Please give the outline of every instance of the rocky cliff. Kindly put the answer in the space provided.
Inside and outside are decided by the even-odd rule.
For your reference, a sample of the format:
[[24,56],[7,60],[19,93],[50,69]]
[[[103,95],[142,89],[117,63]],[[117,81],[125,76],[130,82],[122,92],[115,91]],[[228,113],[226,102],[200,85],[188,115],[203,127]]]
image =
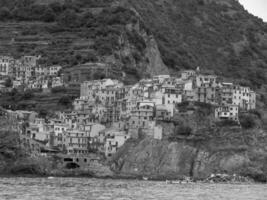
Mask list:
[[198,65],[203,69],[211,70],[217,74],[231,78],[244,79],[241,81],[255,88],[260,88],[266,78],[267,59],[267,25],[260,19],[249,14],[238,1],[234,0],[149,0],[145,1],[139,0],[124,0],[124,6],[135,9],[142,18],[145,24],[154,36],[158,44],[164,63],[174,72],[181,69],[195,69]]
[[[121,149],[115,157],[112,167],[114,171],[123,176],[127,176],[140,177],[145,176],[154,179],[178,179],[186,176],[190,176],[196,179],[204,179],[208,177],[213,173],[219,173],[238,174],[251,177],[259,181],[266,181],[266,174],[267,170],[266,163],[266,147],[255,147],[254,145],[266,144],[267,138],[267,134],[263,133],[259,130],[255,130],[247,133],[248,135],[244,138],[242,134],[239,130],[223,130],[222,136],[206,141],[195,141],[188,138],[181,139],[172,142],[167,140],[159,141],[148,138],[138,142],[135,141],[129,142]],[[247,142],[248,138],[253,138],[257,144],[248,144]]]
[[[220,173],[237,174],[251,177],[258,181],[266,181],[267,165],[266,159],[267,157],[267,150],[266,146],[267,140],[267,133],[255,123],[251,128],[245,129],[233,124],[221,123],[214,121],[206,115],[196,117],[197,113],[192,116],[189,116],[186,121],[184,118],[180,120],[176,118],[175,122],[167,123],[162,123],[164,135],[163,140],[155,140],[149,137],[144,139],[128,141],[119,151],[114,157],[112,164],[112,169],[118,174],[122,176],[135,176],[140,177],[145,176],[154,179],[174,179],[181,178],[185,176],[190,176],[196,179],[205,179],[213,173]],[[251,114],[256,120],[257,115]],[[199,123],[203,125],[202,127],[198,125]]]

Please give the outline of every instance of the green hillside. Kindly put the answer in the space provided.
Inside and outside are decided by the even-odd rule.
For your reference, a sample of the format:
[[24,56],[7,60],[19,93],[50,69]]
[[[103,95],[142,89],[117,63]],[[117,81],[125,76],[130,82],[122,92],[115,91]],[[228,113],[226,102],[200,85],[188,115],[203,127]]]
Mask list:
[[151,30],[157,41],[164,61],[166,65],[174,70],[185,68],[194,68],[197,66],[207,69],[212,70],[216,73],[228,77],[242,79],[249,84],[258,88],[266,81],[267,57],[267,25],[260,19],[249,14],[236,0],[170,0],[162,1],[148,0],[144,1],[140,0],[133,1],[129,1],[129,5],[134,8],[140,13],[146,24]]
[[[49,64],[60,64],[66,67],[72,67],[77,64],[94,61],[111,62],[117,66],[118,71],[124,71],[130,78],[132,82],[152,74],[153,70],[159,72],[167,66],[170,72],[174,73],[181,69],[195,69],[198,65],[202,68],[252,87],[265,94],[267,59],[267,25],[260,19],[251,15],[235,0],[122,0],[118,1],[112,0],[49,0],[45,1],[37,0],[0,0],[0,54],[10,54],[16,56],[23,54],[43,54],[43,62]],[[147,52],[151,51],[150,38],[155,38],[160,51],[160,55],[149,56]],[[153,69],[155,57],[161,57],[164,62]],[[263,95],[261,100],[266,101]]]

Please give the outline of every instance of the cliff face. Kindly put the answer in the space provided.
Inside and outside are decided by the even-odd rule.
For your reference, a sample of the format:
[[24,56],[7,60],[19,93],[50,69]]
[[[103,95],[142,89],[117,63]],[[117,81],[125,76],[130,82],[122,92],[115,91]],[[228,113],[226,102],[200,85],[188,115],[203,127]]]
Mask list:
[[[190,176],[196,179],[205,179],[213,173],[222,173],[237,174],[251,177],[259,181],[266,181],[267,165],[266,159],[267,157],[267,135],[266,131],[262,129],[262,120],[253,113],[240,117],[241,124],[247,123],[251,123],[250,128],[245,129],[235,125],[226,123],[216,122],[211,108],[205,106],[203,107],[195,107],[195,113],[183,117],[176,115],[173,122],[169,123],[159,123],[163,128],[163,140],[155,140],[149,137],[144,139],[128,141],[117,153],[114,157],[112,163],[112,169],[117,173],[123,176],[146,176],[156,179],[176,179],[185,176]],[[252,121],[243,120],[245,117],[252,118]]]
[[[236,130],[228,130],[228,136],[223,136],[227,139],[223,139],[219,137],[212,139],[214,141],[192,141],[185,139],[173,142],[165,140],[166,141],[159,141],[148,138],[137,143],[128,142],[118,153],[114,158],[114,161],[112,166],[113,170],[119,174],[127,176],[146,176],[157,179],[174,179],[181,178],[185,176],[190,176],[196,179],[205,179],[213,173],[221,173],[238,174],[252,177],[260,181],[266,181],[266,177],[265,175],[267,171],[266,162],[266,149],[260,148],[256,150],[254,146],[250,146],[245,142],[240,142],[245,138],[236,138]],[[261,135],[256,135],[261,131],[257,130],[249,136],[257,140],[267,139],[267,134]],[[261,143],[263,141],[257,141]],[[235,140],[239,142],[234,142]]]
[[195,69],[198,65],[203,69],[211,70],[220,75],[221,74],[230,78],[234,78],[243,79],[242,82],[254,87],[258,88],[265,83],[267,64],[267,25],[260,19],[249,14],[238,1],[234,0],[149,0],[145,1],[139,0],[124,0],[124,5],[135,9],[140,15],[146,25],[154,36],[158,44],[164,63],[173,71],[188,68]]

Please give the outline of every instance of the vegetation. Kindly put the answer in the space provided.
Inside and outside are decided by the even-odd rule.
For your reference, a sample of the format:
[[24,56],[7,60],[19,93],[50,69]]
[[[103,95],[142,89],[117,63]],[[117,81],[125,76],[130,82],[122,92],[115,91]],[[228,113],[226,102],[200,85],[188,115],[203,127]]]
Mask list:
[[152,0],[145,1],[139,0],[129,2],[140,14],[143,18],[147,26],[156,38],[164,61],[167,66],[175,70],[184,69],[194,69],[198,66],[207,69],[212,70],[217,74],[222,74],[230,78],[238,79],[242,78],[247,80],[247,84],[253,88],[259,88],[266,83],[267,54],[262,48],[266,49],[267,45],[263,38],[266,38],[267,26],[259,19],[254,17],[244,10],[242,6],[236,0],[229,1],[225,4],[218,1],[195,1],[191,0],[185,1],[165,1],[161,3],[156,3]]
[[64,96],[60,98],[58,104],[66,107],[71,107],[72,103],[72,98],[69,96]]
[[24,92],[19,91],[15,89],[12,90],[12,91],[1,96],[0,97],[1,106],[8,109],[17,110],[31,110],[39,112],[40,115],[45,116],[51,111],[68,109],[72,107],[71,103],[73,99],[79,96],[79,91],[77,90],[61,88],[56,88],[57,91],[53,93],[40,93],[40,91],[28,90]]
[[241,114],[239,117],[241,126],[243,127],[241,128],[247,129],[251,129],[255,127],[256,127],[257,123],[257,121],[256,123],[257,115],[253,114]]
[[178,136],[182,136],[180,135],[185,136],[190,136],[192,133],[192,128],[191,128],[187,126],[181,125],[183,126],[178,126],[175,131],[175,135]]
[[239,126],[238,122],[237,122],[233,120],[223,120],[216,122],[216,125],[219,127],[228,127],[235,126]]
[[66,93],[67,91],[68,90],[64,87],[60,86],[61,87],[55,87],[51,89],[51,92],[54,93]]
[[[88,62],[96,62],[107,56],[113,55],[116,60],[119,64],[116,66],[122,66],[126,68],[137,66],[144,61],[146,63],[143,50],[147,47],[142,35],[135,30],[130,30],[125,27],[129,24],[137,24],[139,17],[130,9],[122,7],[112,7],[113,0],[53,0],[49,1],[27,0],[14,0],[8,1],[4,0],[0,0],[0,21],[7,23],[11,21],[20,23],[18,30],[14,31],[15,35],[10,35],[9,40],[21,41],[14,46],[10,44],[12,48],[6,47],[0,47],[0,52],[6,52],[16,57],[25,54],[39,54],[43,56],[41,63],[50,65],[58,64],[69,67]],[[130,62],[124,63],[125,58],[120,52],[129,41],[132,49]],[[138,73],[130,74],[136,82],[139,78]],[[44,41],[49,45],[42,45]],[[136,69],[139,71],[143,69]]]
[[5,81],[5,85],[4,83],[5,87],[12,87],[13,86],[12,81],[10,78],[7,78]]

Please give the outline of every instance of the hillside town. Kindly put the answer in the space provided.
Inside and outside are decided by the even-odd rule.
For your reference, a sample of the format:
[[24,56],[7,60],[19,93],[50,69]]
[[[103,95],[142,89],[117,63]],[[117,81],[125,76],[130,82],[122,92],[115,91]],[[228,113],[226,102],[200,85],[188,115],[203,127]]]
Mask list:
[[[74,100],[72,110],[64,111],[55,111],[54,117],[42,118],[34,111],[17,110],[13,111],[11,110],[1,109],[1,115],[5,117],[20,122],[17,128],[20,133],[22,145],[30,151],[36,153],[62,153],[66,155],[81,156],[85,156],[91,153],[101,153],[107,158],[111,158],[128,139],[137,139],[141,137],[149,137],[158,140],[162,140],[164,133],[160,122],[171,122],[176,114],[180,112],[177,105],[186,102],[199,102],[204,104],[208,104],[214,107],[214,118],[219,121],[222,120],[230,120],[239,124],[239,112],[245,112],[256,108],[256,93],[248,87],[244,87],[228,82],[223,82],[221,78],[215,75],[201,73],[198,67],[196,70],[189,70],[181,71],[176,77],[168,75],[160,75],[147,79],[143,79],[133,85],[124,85],[120,80],[106,79],[85,81],[80,86],[80,97]],[[11,78],[13,89],[22,85],[29,89],[57,87],[65,85],[63,79],[59,74],[62,66],[56,66],[42,67],[37,65],[37,61],[40,57],[29,56],[25,56],[18,60],[7,57],[0,57],[0,76]]]
[[59,73],[62,68],[61,66],[57,65],[48,66],[44,65],[40,65],[38,61],[41,59],[41,56],[24,56],[18,59],[8,56],[0,56],[0,77],[1,75],[0,89],[3,90],[6,83],[5,81],[7,78],[12,79],[12,88],[43,89],[52,88],[56,87],[63,86],[63,80]]

